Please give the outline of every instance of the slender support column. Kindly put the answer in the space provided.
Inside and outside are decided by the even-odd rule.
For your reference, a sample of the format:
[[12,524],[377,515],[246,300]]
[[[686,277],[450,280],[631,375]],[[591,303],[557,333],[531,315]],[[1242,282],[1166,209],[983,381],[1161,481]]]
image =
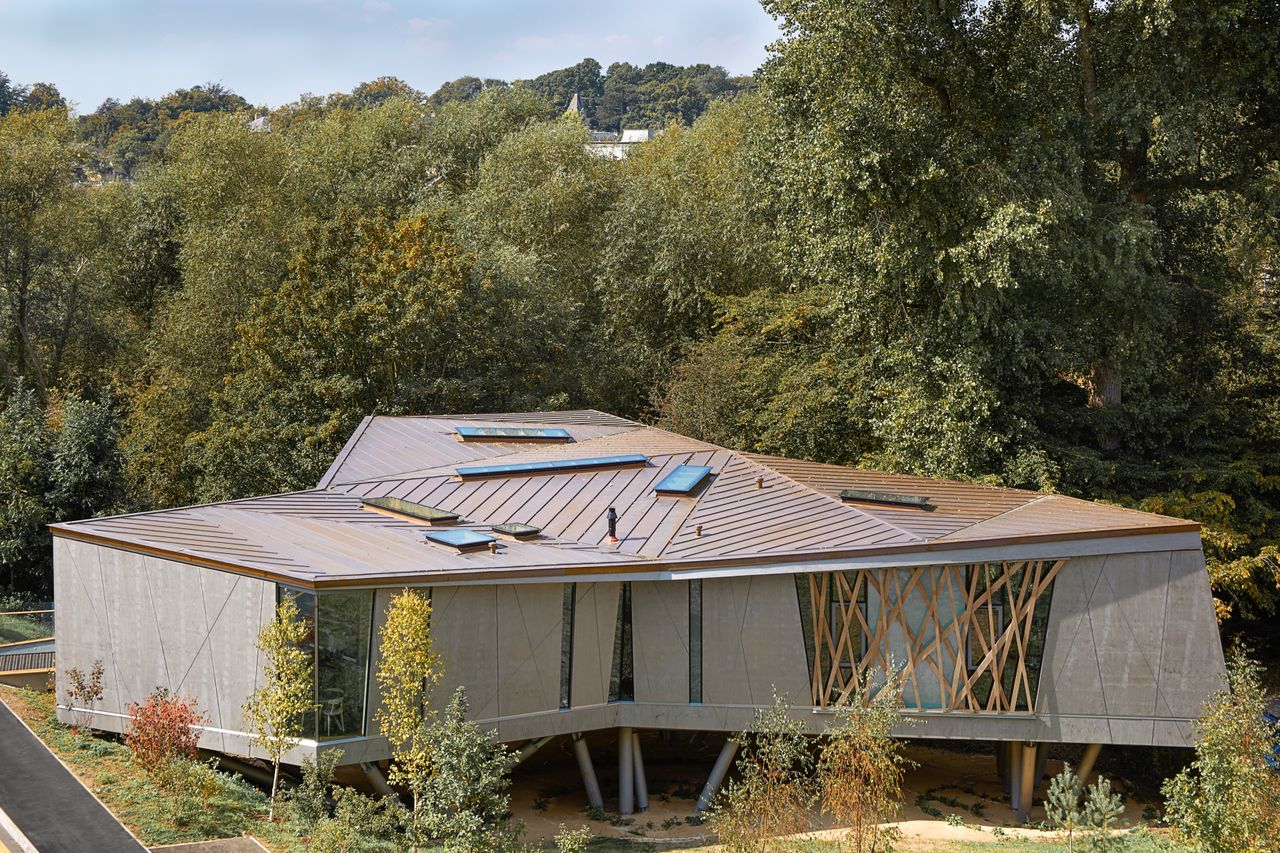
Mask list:
[[1082,785],[1086,785],[1102,746],[1100,743],[1087,744],[1078,766],[1077,771],[1077,776]]
[[376,764],[366,762],[362,762],[360,766],[372,786],[378,793],[383,795],[398,796],[394,790],[387,781]]
[[1007,761],[1008,771],[1005,781],[1005,790],[1009,794],[1011,808],[1015,815],[1019,814],[1022,808],[1022,795],[1021,786],[1017,783],[1020,773],[1022,764],[1023,744],[1019,742],[1008,743],[1008,756]]
[[634,742],[633,731],[631,727],[619,727],[619,734],[619,769],[618,773],[619,785],[619,815],[628,816],[634,813],[634,791],[635,773],[633,761],[633,750]]
[[589,804],[598,809],[603,809],[603,799],[599,785],[585,739],[580,733],[575,733],[572,737],[574,750],[583,780]]
[[1033,791],[1040,788],[1043,782],[1046,770],[1048,753],[1047,744],[1040,744],[1037,749],[1037,759],[1034,772]]
[[1009,754],[1007,742],[997,742],[995,750],[995,760],[997,776],[998,780],[1008,793]]
[[739,743],[733,739],[729,739],[725,743],[720,752],[697,802],[696,811],[700,813],[710,808],[711,804],[723,781],[730,767]]
[[635,779],[635,786],[636,806],[639,811],[643,812],[648,810],[649,806],[646,776],[640,741],[640,734],[636,731],[633,735],[633,760]]
[[517,764],[521,763],[552,740],[554,736],[548,736],[540,739],[530,741],[523,745],[519,751],[517,757]]
[[1015,815],[1019,823],[1024,823],[1028,819],[1033,805],[1034,789],[1034,776],[1039,749],[1036,743],[1027,743],[1022,746],[1020,773],[1017,782],[1019,793]]

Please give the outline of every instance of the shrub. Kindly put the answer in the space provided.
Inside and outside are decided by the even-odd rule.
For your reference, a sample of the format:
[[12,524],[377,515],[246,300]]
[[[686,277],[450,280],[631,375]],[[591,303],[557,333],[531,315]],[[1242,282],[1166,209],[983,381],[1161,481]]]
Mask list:
[[306,848],[313,853],[388,853],[405,849],[400,842],[400,833],[405,818],[404,809],[394,797],[389,796],[379,799],[368,797],[348,788],[336,787],[333,791],[335,802],[334,815],[324,817],[316,823]]
[[199,726],[206,722],[206,716],[197,709],[195,700],[174,695],[164,688],[156,688],[141,704],[131,703],[127,709],[131,717],[124,744],[131,750],[134,760],[155,782],[157,787],[170,802],[175,822],[183,822],[191,804],[193,774],[190,767],[198,754]]
[[310,834],[317,824],[329,815],[329,799],[335,770],[344,753],[336,749],[323,752],[314,759],[310,756],[305,757],[301,766],[302,782],[288,794],[294,830],[301,835]]
[[104,667],[101,659],[97,659],[93,662],[90,673],[86,675],[82,670],[72,667],[65,670],[68,683],[66,694],[67,705],[63,706],[73,714],[73,728],[78,730],[91,727],[94,705],[103,698],[103,683]]
[[278,604],[275,618],[262,626],[255,647],[264,654],[262,685],[244,703],[242,710],[246,722],[260,746],[272,761],[273,771],[268,810],[268,819],[273,819],[280,764],[284,755],[304,734],[303,725],[307,714],[315,710],[314,693],[314,669],[312,657],[303,647],[308,637],[309,628],[300,615],[294,596],[286,595]]
[[792,717],[785,700],[775,694],[772,706],[757,711],[752,729],[739,735],[742,751],[737,764],[740,778],[726,786],[717,798],[711,820],[723,846],[729,851],[766,851],[780,844],[779,837],[800,832],[808,827],[810,811],[818,799],[811,775],[813,764],[800,721]]
[[1113,792],[1109,781],[1100,777],[1094,785],[1086,789],[1068,764],[1051,782],[1045,805],[1049,824],[1066,831],[1068,851],[1073,851],[1077,831],[1083,831],[1081,843],[1083,849],[1100,853],[1125,846],[1125,841],[1112,835],[1117,822],[1123,814],[1123,799]]
[[849,829],[846,840],[857,853],[882,849],[891,841],[889,829],[880,825],[893,819],[900,805],[904,772],[910,762],[902,755],[900,743],[892,735],[892,729],[901,717],[899,711],[900,677],[890,678],[879,690],[873,687],[872,672],[858,676],[851,700],[836,709],[842,718],[841,725],[824,734],[818,766],[818,782],[823,809]]
[[1261,716],[1266,703],[1260,677],[1260,667],[1249,658],[1246,651],[1239,647],[1232,650],[1228,668],[1226,688],[1211,697],[1196,725],[1198,735],[1193,763],[1165,783],[1166,817],[1180,835],[1206,849],[1227,853],[1273,849],[1280,832],[1280,788],[1265,761],[1276,745],[1276,733],[1267,726]]
[[430,727],[428,740],[433,746],[436,765],[419,798],[422,824],[431,837],[441,841],[445,851],[487,851],[508,849],[514,846],[522,827],[509,821],[509,774],[516,761],[515,754],[493,740],[491,735],[467,720],[468,707],[463,688],[459,687],[453,695],[442,718]]
[[589,828],[585,825],[573,830],[567,828],[564,824],[560,824],[554,840],[558,853],[582,853],[590,843],[593,837]]

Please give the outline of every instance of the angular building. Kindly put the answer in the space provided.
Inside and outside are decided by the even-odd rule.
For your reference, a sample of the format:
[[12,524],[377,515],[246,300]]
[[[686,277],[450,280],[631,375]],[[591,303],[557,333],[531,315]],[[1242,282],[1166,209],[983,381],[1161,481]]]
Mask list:
[[[239,709],[260,679],[255,638],[283,595],[295,594],[312,634],[317,711],[291,761],[335,745],[370,771],[389,754],[373,723],[380,627],[389,598],[407,585],[427,592],[433,604],[433,635],[446,669],[440,697],[465,684],[475,719],[507,742],[534,748],[554,736],[573,736],[590,799],[599,800],[587,744],[618,737],[623,811],[631,805],[635,729],[736,732],[778,693],[815,734],[831,724],[860,673],[893,667],[903,672],[904,734],[919,738],[993,740],[1020,812],[1026,814],[1043,743],[1087,744],[1086,762],[1105,744],[1186,746],[1205,698],[1220,685],[1225,667],[1196,523],[1064,497],[736,452],[597,411],[365,419],[314,490],[55,525],[56,644],[60,671],[104,661],[106,694],[93,710],[95,726],[122,731],[128,706],[158,686],[196,697],[210,717],[201,745],[235,755],[254,752]],[[734,750],[729,740],[707,786],[714,787]]]

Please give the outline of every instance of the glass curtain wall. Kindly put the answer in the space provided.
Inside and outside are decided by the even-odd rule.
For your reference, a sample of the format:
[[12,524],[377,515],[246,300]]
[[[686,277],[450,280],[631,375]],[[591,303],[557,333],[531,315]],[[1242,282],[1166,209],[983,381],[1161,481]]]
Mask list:
[[315,712],[308,715],[304,727],[309,735],[321,740],[365,735],[365,709],[368,686],[374,591],[343,591],[315,593],[279,587],[278,596],[292,595],[298,607],[300,617],[310,628],[304,648],[315,656]]

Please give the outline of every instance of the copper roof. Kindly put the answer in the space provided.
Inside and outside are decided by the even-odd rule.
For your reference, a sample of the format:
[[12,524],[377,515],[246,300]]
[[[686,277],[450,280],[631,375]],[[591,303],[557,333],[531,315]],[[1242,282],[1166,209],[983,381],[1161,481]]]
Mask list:
[[[1059,496],[737,452],[599,412],[571,412],[365,418],[315,490],[54,525],[55,534],[310,586],[576,574],[620,570],[635,572],[817,560],[855,555],[928,553],[942,548],[1199,530],[1192,522]],[[486,530],[493,524],[513,522],[541,527],[540,535],[526,541],[502,540],[497,549],[462,553],[424,542],[424,523],[364,507],[365,497],[395,497],[458,514],[464,527]],[[604,469],[551,471],[462,480],[454,467],[477,460],[492,464],[583,459],[643,453],[648,464]],[[571,444],[459,440],[453,430],[459,425],[559,426],[574,438]],[[702,490],[690,496],[658,495],[653,485],[681,464],[711,466],[714,475]],[[840,491],[848,488],[928,497],[929,508],[840,500]],[[617,542],[609,541],[606,513],[617,509]]]

